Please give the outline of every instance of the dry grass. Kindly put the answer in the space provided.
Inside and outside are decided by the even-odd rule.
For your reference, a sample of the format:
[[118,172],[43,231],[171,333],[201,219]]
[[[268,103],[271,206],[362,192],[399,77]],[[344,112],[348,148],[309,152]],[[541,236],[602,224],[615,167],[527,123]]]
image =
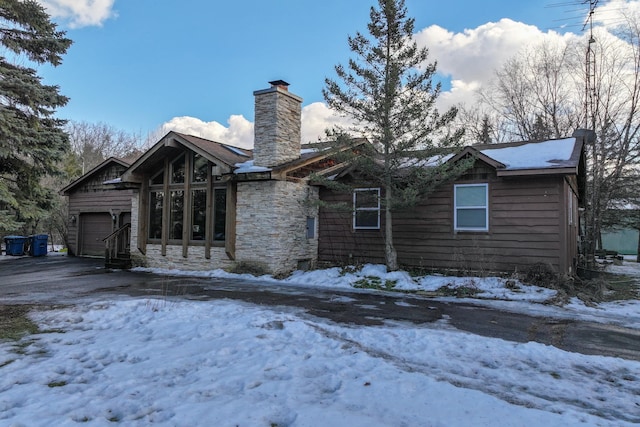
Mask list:
[[38,326],[28,318],[27,313],[33,309],[33,306],[29,305],[0,305],[0,341],[16,341],[26,335],[33,334],[39,332]]

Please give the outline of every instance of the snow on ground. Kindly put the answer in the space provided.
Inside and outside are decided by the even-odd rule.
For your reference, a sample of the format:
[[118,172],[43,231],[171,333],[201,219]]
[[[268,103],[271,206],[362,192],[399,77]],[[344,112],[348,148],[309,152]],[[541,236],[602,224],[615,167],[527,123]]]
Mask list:
[[[563,307],[541,304],[555,296],[557,292],[551,289],[527,285],[515,279],[495,277],[456,277],[440,275],[433,275],[414,277],[404,271],[387,272],[385,265],[366,264],[360,269],[344,269],[339,267],[310,271],[297,271],[284,280],[277,280],[267,275],[256,278],[248,274],[233,274],[220,269],[208,271],[188,271],[172,269],[144,268],[135,268],[133,270],[177,276],[235,278],[251,280],[260,280],[265,286],[283,284],[354,291],[359,281],[375,278],[379,284],[393,283],[393,290],[409,292],[414,292],[418,295],[436,291],[443,287],[454,290],[463,286],[476,290],[477,294],[472,298],[437,298],[441,300],[471,301],[475,304],[489,306],[513,312],[523,312],[533,315],[563,318],[579,318],[590,321],[615,324],[621,326],[640,328],[640,300],[625,300],[599,304],[595,307],[587,307],[577,298],[571,299],[570,303]],[[636,277],[640,283],[640,264],[626,260],[623,266],[608,266],[608,272]]]
[[[166,298],[135,298],[97,299],[54,310],[31,313],[44,332],[28,336],[18,343],[0,343],[0,425],[23,426],[115,426],[340,426],[622,426],[640,423],[640,362],[609,357],[582,355],[533,342],[519,343],[483,337],[456,330],[445,320],[425,325],[397,322],[371,327],[339,325],[292,308],[272,308],[231,301],[188,301]],[[601,304],[593,309],[576,300],[565,308],[539,304],[554,295],[554,291],[496,278],[412,277],[404,272],[387,272],[383,266],[368,265],[359,270],[330,269],[312,272],[297,272],[280,282],[268,276],[257,278],[264,283],[354,290],[358,282],[394,283],[394,289],[427,293],[443,286],[476,288],[480,292],[472,302],[537,315],[579,318],[621,324],[640,329],[640,304],[636,301]],[[161,274],[256,278],[229,274],[223,271],[201,272],[146,270]],[[640,265],[627,262],[610,271],[640,277]]]
[[115,425],[138,426],[377,426],[622,426],[640,422],[640,363],[616,358],[575,354],[533,342],[524,344],[476,336],[455,330],[444,321],[429,325],[391,324],[379,327],[350,327],[307,316],[301,312],[219,300],[199,302],[162,299],[128,299],[122,298],[32,314],[45,332],[25,338],[20,345],[0,344],[0,424],[16,426],[110,426]]

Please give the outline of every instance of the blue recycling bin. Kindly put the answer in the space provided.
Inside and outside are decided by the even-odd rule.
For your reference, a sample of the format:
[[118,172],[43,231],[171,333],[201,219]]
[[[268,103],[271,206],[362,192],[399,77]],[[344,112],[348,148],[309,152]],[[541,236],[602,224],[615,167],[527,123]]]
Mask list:
[[25,254],[25,248],[27,241],[27,237],[21,236],[5,236],[4,239],[6,251],[6,255],[20,256]]
[[34,256],[43,256],[47,255],[47,247],[48,235],[44,234],[35,235],[29,236],[29,255]]

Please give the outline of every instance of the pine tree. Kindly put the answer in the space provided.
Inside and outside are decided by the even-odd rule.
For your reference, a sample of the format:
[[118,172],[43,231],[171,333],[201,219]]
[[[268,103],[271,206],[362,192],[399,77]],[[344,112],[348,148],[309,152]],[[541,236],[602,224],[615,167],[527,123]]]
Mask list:
[[386,264],[391,271],[398,268],[397,256],[393,241],[393,209],[414,205],[443,181],[459,174],[464,165],[432,162],[429,167],[424,167],[428,160],[443,153],[443,148],[457,146],[463,131],[448,132],[449,123],[455,118],[457,111],[454,107],[441,116],[434,105],[441,90],[440,84],[434,85],[432,80],[436,70],[436,63],[428,63],[428,50],[417,46],[413,39],[414,19],[408,17],[404,0],[379,0],[378,8],[372,7],[370,12],[369,37],[360,33],[348,38],[348,44],[355,57],[349,60],[347,67],[336,65],[335,70],[341,83],[327,78],[323,96],[330,107],[354,121],[356,126],[348,131],[360,131],[373,142],[374,150],[361,147],[347,152],[358,154],[349,160],[366,181],[378,184],[385,191],[381,197],[385,220],[384,236]]
[[493,130],[492,126],[489,119],[488,115],[484,115],[482,120],[482,124],[479,137],[479,143],[484,144],[488,144],[492,143],[492,139],[491,134]]
[[54,194],[42,185],[42,178],[57,173],[59,163],[68,149],[68,139],[63,130],[64,121],[54,117],[55,110],[67,103],[68,99],[60,94],[57,86],[44,85],[34,69],[19,63],[60,65],[63,55],[72,43],[52,22],[42,6],[34,0],[1,0],[0,5],[0,41],[8,56],[0,56],[0,230],[17,231],[20,227],[25,232],[31,231],[55,201]]

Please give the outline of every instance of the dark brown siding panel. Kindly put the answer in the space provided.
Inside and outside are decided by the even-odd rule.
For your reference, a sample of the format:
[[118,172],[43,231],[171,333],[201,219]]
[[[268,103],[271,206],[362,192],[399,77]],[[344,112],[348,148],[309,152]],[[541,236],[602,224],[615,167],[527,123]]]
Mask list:
[[133,194],[132,190],[102,190],[93,189],[90,191],[81,191],[75,192],[69,195],[69,206],[68,208],[69,218],[74,215],[76,219],[76,224],[69,223],[69,249],[71,254],[76,255],[80,254],[79,244],[82,239],[80,225],[80,218],[81,214],[92,213],[103,213],[111,215],[112,212],[118,215],[124,212],[131,212],[131,198]]
[[[559,270],[565,249],[561,241],[560,227],[564,224],[559,205],[563,197],[563,182],[561,177],[529,177],[521,179],[492,177],[485,181],[489,183],[489,232],[453,232],[453,184],[446,185],[412,209],[394,213],[394,238],[400,264],[405,266],[438,269],[461,269],[491,271],[504,271],[525,270],[533,263],[544,262]],[[380,231],[364,233],[360,230],[352,230],[350,213],[333,211],[324,207],[320,216],[319,261],[348,263],[365,262],[384,263],[383,237]],[[338,195],[323,189],[320,194],[322,200],[332,203],[337,201],[350,202],[350,195]]]

